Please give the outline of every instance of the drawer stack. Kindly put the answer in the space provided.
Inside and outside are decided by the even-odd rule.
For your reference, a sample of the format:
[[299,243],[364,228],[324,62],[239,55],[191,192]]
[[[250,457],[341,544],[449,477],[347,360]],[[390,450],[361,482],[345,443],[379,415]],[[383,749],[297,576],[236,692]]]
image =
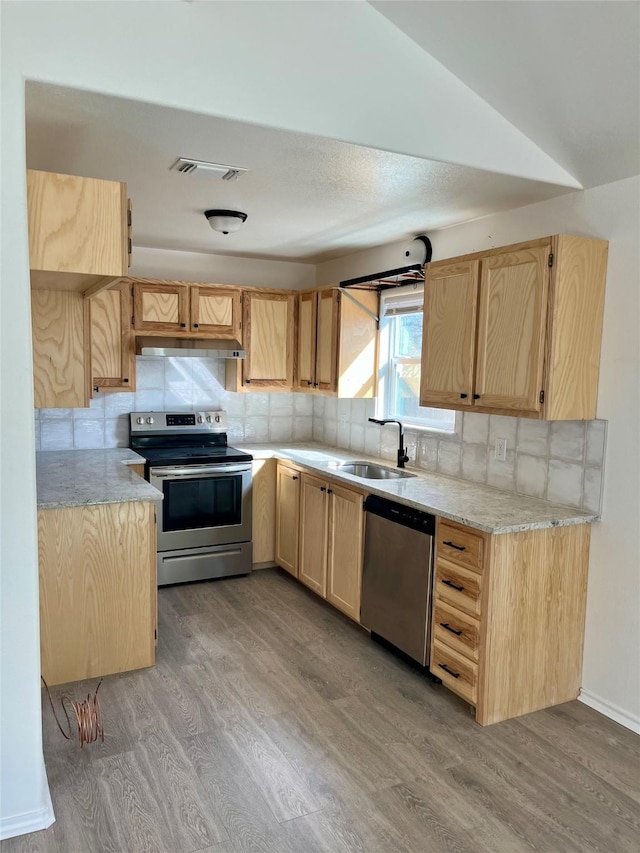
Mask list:
[[433,610],[432,648],[430,670],[450,689],[472,704],[477,704],[481,606],[483,575],[486,560],[487,539],[480,533],[452,522],[439,519],[437,528]]

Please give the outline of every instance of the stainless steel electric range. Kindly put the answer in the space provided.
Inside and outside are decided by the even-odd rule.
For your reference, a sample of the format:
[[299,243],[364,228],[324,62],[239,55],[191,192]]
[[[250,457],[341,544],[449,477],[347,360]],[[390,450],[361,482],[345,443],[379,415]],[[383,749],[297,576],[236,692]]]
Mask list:
[[206,411],[202,412],[133,412],[130,416],[130,447],[146,459],[145,478],[164,494],[157,526],[158,586],[250,573],[252,564],[251,455],[228,446],[224,412]]

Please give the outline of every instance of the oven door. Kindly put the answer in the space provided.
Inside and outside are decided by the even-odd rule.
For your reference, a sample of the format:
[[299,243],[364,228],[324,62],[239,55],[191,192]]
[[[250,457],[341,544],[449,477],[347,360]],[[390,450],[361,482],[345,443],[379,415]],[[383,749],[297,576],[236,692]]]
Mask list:
[[149,482],[163,492],[164,499],[158,520],[157,540],[158,552],[251,541],[252,531],[251,492],[251,464],[218,464],[214,465],[151,467],[149,473]]

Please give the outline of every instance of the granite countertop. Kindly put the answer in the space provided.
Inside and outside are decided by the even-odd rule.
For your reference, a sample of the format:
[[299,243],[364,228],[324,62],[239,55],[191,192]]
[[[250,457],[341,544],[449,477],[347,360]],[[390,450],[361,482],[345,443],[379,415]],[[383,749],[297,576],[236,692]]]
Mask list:
[[330,465],[348,460],[363,460],[375,462],[389,468],[395,467],[393,462],[374,458],[352,451],[346,451],[318,444],[270,444],[240,445],[257,459],[269,457],[292,461],[316,473],[329,475],[347,485],[356,486],[366,491],[489,533],[496,534],[595,522],[600,516],[566,506],[551,503],[538,499],[410,467],[406,469],[416,477],[393,481],[365,480],[333,469]]
[[143,464],[145,459],[126,447],[100,450],[42,451],[36,453],[37,509],[47,509],[134,501],[153,501],[162,499],[162,493],[145,481],[128,467],[133,464]]

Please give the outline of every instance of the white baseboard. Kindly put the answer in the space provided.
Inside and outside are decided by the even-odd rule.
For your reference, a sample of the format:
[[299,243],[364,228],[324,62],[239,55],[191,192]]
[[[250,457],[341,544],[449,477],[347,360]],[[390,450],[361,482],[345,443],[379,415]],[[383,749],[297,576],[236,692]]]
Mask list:
[[54,823],[55,817],[43,762],[43,783],[42,787],[44,804],[41,808],[32,811],[10,816],[0,817],[0,841],[17,836],[46,829]]
[[592,708],[605,716],[622,725],[634,732],[640,735],[640,717],[633,716],[623,709],[590,693],[582,689],[578,699],[586,705]]

